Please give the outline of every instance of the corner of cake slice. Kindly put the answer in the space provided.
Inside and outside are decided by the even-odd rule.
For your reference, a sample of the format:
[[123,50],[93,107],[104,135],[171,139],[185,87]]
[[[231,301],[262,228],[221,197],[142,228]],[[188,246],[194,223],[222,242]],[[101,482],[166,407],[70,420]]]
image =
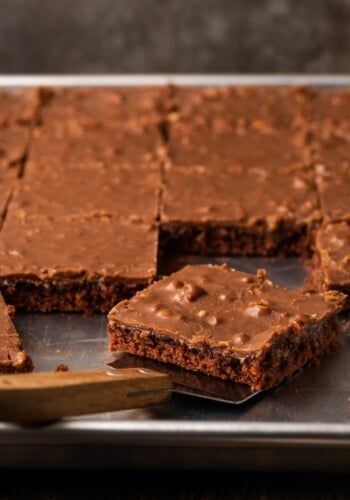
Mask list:
[[129,353],[175,364],[186,369],[200,372],[226,380],[247,384],[254,390],[268,389],[277,385],[309,362],[318,362],[322,355],[337,343],[339,335],[337,316],[345,297],[339,292],[331,291],[320,294],[284,289],[274,285],[266,278],[264,270],[259,270],[255,276],[222,266],[206,265],[189,265],[177,272],[154,283],[130,299],[119,303],[109,313],[108,330],[111,350],[123,350]]
[[20,338],[13,323],[14,307],[6,304],[1,294],[0,295],[0,373],[5,373],[28,372],[32,370],[34,366],[31,359],[28,355],[22,348],[22,343]]

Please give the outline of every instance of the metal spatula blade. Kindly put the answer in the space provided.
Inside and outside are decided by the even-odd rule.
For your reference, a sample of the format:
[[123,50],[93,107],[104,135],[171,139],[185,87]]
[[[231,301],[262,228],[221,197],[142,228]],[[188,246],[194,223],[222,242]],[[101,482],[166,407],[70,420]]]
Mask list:
[[145,368],[153,371],[167,374],[173,382],[173,392],[233,405],[240,405],[255,397],[263,391],[253,391],[249,386],[231,381],[226,381],[199,373],[186,370],[172,364],[159,362],[150,359],[129,354],[122,351],[117,351],[113,353],[114,359],[107,365],[117,369],[124,368],[135,368],[133,367]]

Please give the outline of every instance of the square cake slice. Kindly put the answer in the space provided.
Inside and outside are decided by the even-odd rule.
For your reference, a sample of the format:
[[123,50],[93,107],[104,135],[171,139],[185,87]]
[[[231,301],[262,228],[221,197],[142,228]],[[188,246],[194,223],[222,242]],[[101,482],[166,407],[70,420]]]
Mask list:
[[109,313],[108,330],[111,350],[124,350],[129,353],[175,364],[187,369],[233,381],[247,384],[256,390],[274,387],[309,362],[318,362],[321,356],[337,343],[339,331],[336,316],[344,299],[343,295],[334,291],[319,295],[283,289],[273,285],[265,276],[265,271],[259,270],[255,276],[240,272],[225,266],[191,265],[155,283],[145,290],[137,293],[133,298],[117,304]]
[[124,298],[129,297],[152,281],[156,273],[157,241],[158,233],[156,227],[151,224],[130,221],[112,216],[68,216],[54,217],[27,215],[10,208],[0,238],[0,288],[6,300],[17,307],[27,310],[46,311],[58,310],[63,311],[106,312],[117,302]]
[[279,255],[304,254],[309,251],[312,235],[320,216],[313,169],[309,163],[306,150],[296,145],[289,132],[276,132],[269,134],[255,133],[239,136],[227,130],[216,134],[207,129],[188,128],[182,132],[179,125],[175,130],[169,145],[169,161],[164,171],[160,209],[162,246],[172,252],[213,255]]
[[13,322],[14,308],[6,304],[1,294],[0,295],[0,373],[26,372],[33,370],[33,364],[31,359],[22,348],[22,344]]

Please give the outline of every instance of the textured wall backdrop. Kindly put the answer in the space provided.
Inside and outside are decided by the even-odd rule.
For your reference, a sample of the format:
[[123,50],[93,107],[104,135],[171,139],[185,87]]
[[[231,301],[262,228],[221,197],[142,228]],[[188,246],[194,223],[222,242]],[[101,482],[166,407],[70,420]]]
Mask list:
[[137,0],[0,0],[0,73],[35,73],[56,72],[60,73],[167,72],[350,72],[350,0]]

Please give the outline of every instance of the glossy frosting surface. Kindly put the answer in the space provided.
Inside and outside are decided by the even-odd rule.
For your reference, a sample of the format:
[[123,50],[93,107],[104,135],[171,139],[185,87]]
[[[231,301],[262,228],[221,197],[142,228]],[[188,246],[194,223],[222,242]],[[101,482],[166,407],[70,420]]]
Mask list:
[[[297,341],[298,330],[306,324],[321,320],[342,301],[341,295],[330,291],[328,295],[310,294],[287,290],[273,285],[265,276],[261,269],[255,276],[236,271],[225,266],[193,265],[184,268],[176,273],[153,284],[145,290],[137,293],[132,299],[121,302],[109,314],[109,319],[129,327],[150,329],[161,335],[195,344],[207,344],[214,347],[248,353],[257,351],[272,342],[274,337],[284,332],[290,327],[295,327],[294,335]],[[294,342],[292,333],[290,341]]]
[[0,243],[0,277],[4,279],[11,276],[25,276],[29,279],[41,279],[59,277],[81,277],[92,280],[101,278],[148,279],[154,276],[156,265],[157,231],[153,225],[121,219],[111,216],[64,216],[53,218],[45,216],[27,216],[22,213],[11,210],[5,222]]

